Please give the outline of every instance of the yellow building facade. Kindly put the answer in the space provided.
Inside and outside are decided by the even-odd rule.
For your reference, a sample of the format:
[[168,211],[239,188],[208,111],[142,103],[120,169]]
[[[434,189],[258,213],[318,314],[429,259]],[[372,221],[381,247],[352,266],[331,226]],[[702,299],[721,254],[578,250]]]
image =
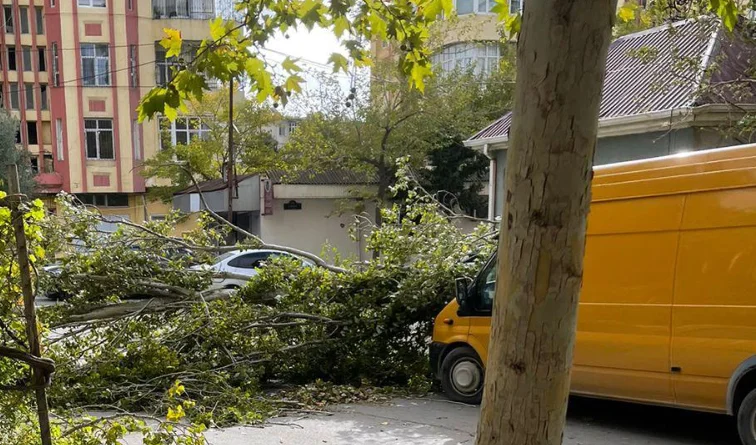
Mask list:
[[[157,121],[138,123],[136,109],[141,97],[154,87],[169,81],[176,60],[166,59],[164,49],[158,44],[167,28],[179,29],[185,42],[200,41],[208,34],[208,20],[215,16],[213,0],[2,0],[3,29],[0,33],[0,77],[1,105],[19,118],[20,127],[16,142],[32,154],[32,169],[36,171],[41,194],[50,198],[60,191],[76,194],[84,203],[95,205],[105,213],[138,222],[167,213],[169,206],[146,202],[145,193],[150,184],[140,175],[141,163],[155,154],[160,147],[159,128]],[[178,123],[171,126],[172,138],[182,139],[197,130]],[[189,58],[191,45],[185,44]]]

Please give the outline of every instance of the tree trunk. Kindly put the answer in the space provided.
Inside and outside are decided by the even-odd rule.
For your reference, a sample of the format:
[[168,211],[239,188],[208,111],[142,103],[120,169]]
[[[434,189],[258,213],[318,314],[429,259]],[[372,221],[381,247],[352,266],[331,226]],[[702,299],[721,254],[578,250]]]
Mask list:
[[511,133],[506,176],[506,195],[499,249],[498,277],[482,409],[476,445],[555,445],[561,443],[565,420],[576,325],[578,297],[582,278],[586,220],[590,198],[591,169],[596,141],[599,103],[607,51],[616,9],[616,0],[539,0],[525,3],[522,33],[518,46],[514,119]]

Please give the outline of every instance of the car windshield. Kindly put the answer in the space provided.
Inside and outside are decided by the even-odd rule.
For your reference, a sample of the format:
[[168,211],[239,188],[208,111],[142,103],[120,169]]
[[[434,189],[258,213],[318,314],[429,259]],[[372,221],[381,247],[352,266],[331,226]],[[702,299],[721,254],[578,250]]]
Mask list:
[[218,256],[214,259],[213,265],[221,262],[225,260],[226,259],[233,257],[236,253],[234,252],[228,252]]

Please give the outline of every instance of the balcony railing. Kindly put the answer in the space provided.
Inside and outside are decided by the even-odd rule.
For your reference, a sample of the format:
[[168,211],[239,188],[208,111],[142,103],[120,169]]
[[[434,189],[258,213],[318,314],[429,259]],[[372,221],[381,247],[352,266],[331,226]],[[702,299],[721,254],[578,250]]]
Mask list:
[[152,0],[153,14],[153,18],[158,19],[195,19],[206,20],[214,17],[214,7],[213,0]]

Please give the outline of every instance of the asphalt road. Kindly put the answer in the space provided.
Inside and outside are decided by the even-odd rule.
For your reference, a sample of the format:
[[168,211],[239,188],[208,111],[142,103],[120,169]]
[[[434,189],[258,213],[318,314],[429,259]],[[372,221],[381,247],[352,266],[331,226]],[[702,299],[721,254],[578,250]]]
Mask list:
[[[450,402],[439,396],[426,399],[398,399],[387,405],[347,405],[334,407],[329,415],[317,414],[274,419],[266,427],[237,427],[220,430],[212,430],[206,435],[212,445],[269,445],[276,444],[299,445],[363,445],[374,444],[441,445],[473,444],[479,408]],[[613,402],[574,398],[570,402],[570,407],[564,441],[566,445],[739,445],[733,421],[730,417]]]

